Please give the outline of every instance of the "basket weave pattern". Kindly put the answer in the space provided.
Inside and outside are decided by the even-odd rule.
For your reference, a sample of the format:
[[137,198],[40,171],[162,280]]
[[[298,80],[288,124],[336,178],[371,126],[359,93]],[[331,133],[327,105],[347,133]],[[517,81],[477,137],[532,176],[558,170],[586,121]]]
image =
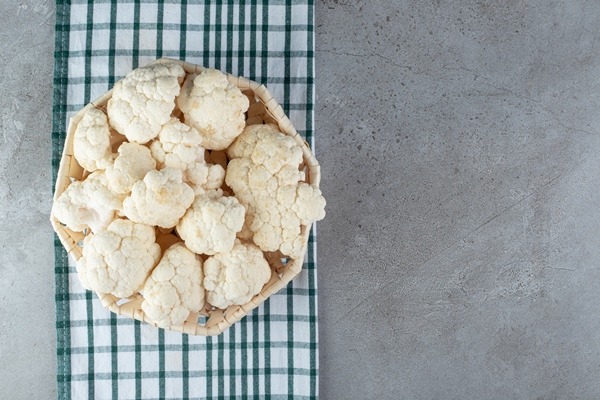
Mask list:
[[[282,289],[301,272],[304,257],[289,260],[284,264],[281,259],[285,257],[278,252],[264,253],[272,269],[271,278],[259,294],[246,304],[231,306],[225,310],[217,309],[206,303],[200,312],[191,313],[182,325],[169,327],[168,329],[194,335],[211,336],[220,334],[255,308],[272,294]],[[238,87],[250,100],[250,106],[247,113],[246,125],[269,123],[277,124],[280,131],[292,137],[303,150],[303,165],[306,169],[306,182],[318,186],[320,181],[320,167],[308,145],[297,132],[281,107],[272,96],[265,86],[242,77],[238,77],[227,74],[230,83]],[[108,101],[112,96],[112,89],[99,98],[87,105],[70,119],[57,178],[54,196],[55,202],[73,180],[82,180],[89,174],[78,163],[73,154],[73,140],[75,131],[85,112],[92,107],[105,109]],[[127,299],[121,299],[111,294],[97,293],[102,305],[113,313],[143,321],[156,326],[145,314],[141,308],[143,297],[138,293]],[[66,251],[77,261],[82,255],[81,243],[85,235],[81,232],[74,232],[62,225],[52,214],[51,223]],[[152,63],[172,62],[181,65],[187,74],[200,74],[204,67],[182,61],[163,58]],[[307,243],[311,226],[301,226],[301,233]],[[203,326],[198,321],[200,314],[209,317]]]

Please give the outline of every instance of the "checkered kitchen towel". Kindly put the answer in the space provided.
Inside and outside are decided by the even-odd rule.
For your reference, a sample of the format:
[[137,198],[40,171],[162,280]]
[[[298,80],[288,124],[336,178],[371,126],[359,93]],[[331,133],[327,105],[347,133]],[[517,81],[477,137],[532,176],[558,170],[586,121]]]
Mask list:
[[[276,294],[223,334],[214,338],[197,337],[158,329],[111,313],[103,309],[95,294],[84,290],[78,282],[73,263],[69,261],[57,238],[55,243],[58,379],[58,398],[63,399],[228,399],[232,398],[311,399],[317,397],[318,358],[315,248],[312,236],[303,272],[289,287]],[[87,103],[104,93],[132,69],[161,57],[177,58],[243,76],[267,85],[297,129],[309,142],[313,143],[314,53],[312,0],[231,1],[141,0],[57,1],[54,84],[53,167],[56,176],[63,144],[68,118]]]

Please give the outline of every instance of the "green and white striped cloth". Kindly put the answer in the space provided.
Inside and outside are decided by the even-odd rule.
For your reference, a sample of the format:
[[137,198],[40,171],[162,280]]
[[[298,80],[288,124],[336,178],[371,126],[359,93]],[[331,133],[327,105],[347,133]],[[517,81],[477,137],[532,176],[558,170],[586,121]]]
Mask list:
[[[58,398],[63,399],[231,399],[235,398],[312,399],[318,396],[317,312],[316,285],[315,241],[312,235],[304,269],[297,279],[223,334],[212,338],[198,337],[162,330],[110,313],[102,307],[95,294],[84,290],[78,281],[73,263],[69,260],[56,237],[55,244],[58,379]],[[132,69],[161,57],[177,58],[243,76],[265,84],[282,106],[296,128],[314,148],[313,124],[314,68],[313,1],[236,1],[136,0],[62,1],[57,2],[56,23],[53,123],[53,170],[56,177],[69,116],[105,92]]]

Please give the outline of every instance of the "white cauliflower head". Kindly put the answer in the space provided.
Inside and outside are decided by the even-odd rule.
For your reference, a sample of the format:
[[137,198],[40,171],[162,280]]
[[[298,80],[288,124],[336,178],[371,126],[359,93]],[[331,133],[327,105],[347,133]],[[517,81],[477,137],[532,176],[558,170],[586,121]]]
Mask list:
[[236,86],[229,83],[225,74],[215,69],[206,69],[199,75],[188,75],[185,81],[180,95],[177,99],[177,103],[184,115],[186,123],[196,128],[202,137],[204,147],[211,150],[222,150],[228,147],[243,130],[245,123],[244,113],[248,110],[249,100]]
[[101,110],[94,108],[89,108],[84,114],[75,131],[73,142],[73,152],[76,159],[83,168],[91,172],[104,169],[113,162],[113,156],[111,150],[111,134],[106,115]]
[[129,73],[126,77],[115,84],[112,96],[107,105],[107,109],[110,125],[120,133],[126,136],[129,141],[144,144],[156,137],[160,130],[162,125],[169,121],[172,112],[175,107],[175,98],[179,95],[181,83],[186,73],[181,66],[175,63],[163,63],[138,68]]
[[254,296],[260,292],[271,276],[271,269],[262,252],[258,247],[250,243],[244,244],[237,240],[230,252],[216,254],[205,261],[204,266],[204,285],[208,302],[217,308],[224,309],[231,305],[242,305],[248,303]]
[[102,293],[110,293],[121,298],[127,298],[140,289],[150,272],[159,261],[161,253],[159,245],[155,243],[155,228],[147,225],[138,224],[128,220],[118,219],[110,224],[106,230],[94,235],[88,235],[84,241],[83,256],[77,261],[76,265],[79,278],[83,286],[87,289]]
[[108,166],[106,170],[106,174],[110,184],[110,188],[117,193],[126,194],[130,192],[135,183],[144,178],[149,171],[156,169],[156,161],[152,158],[150,150],[145,146],[135,143],[122,143],[118,150],[119,155],[115,159],[114,164]]
[[153,141],[150,146],[152,154],[158,164],[159,170],[165,167],[178,168],[183,172],[183,181],[193,186],[200,186],[204,189],[217,189],[223,184],[225,173],[224,167],[217,165],[211,165],[205,162],[204,156],[205,150],[201,145],[202,138],[196,129],[180,122],[177,118],[172,118],[168,123],[164,125],[159,134],[158,139]]
[[181,243],[176,243],[165,252],[160,262],[152,272],[150,276],[146,281],[142,290],[144,300],[142,304],[142,308],[146,315],[160,327],[178,326],[183,323],[191,312],[197,312],[204,306],[205,293],[203,285],[202,258],[189,250]]
[[233,247],[237,231],[241,230],[244,220],[245,208],[233,197],[220,197],[216,191],[210,191],[203,195],[197,196],[192,205],[180,220],[177,226],[177,232],[188,248],[198,254],[205,254],[209,255],[229,251]]
[[272,125],[249,125],[228,150],[228,156],[233,159],[229,162],[226,177],[226,182],[240,202],[246,209],[245,228],[242,237],[249,240],[249,231],[253,233],[253,241],[264,251],[281,251],[283,254],[297,259],[303,255],[306,241],[301,235],[300,225],[308,225],[324,217],[325,200],[317,187],[300,181],[304,179],[304,173],[298,170],[302,157],[302,150],[292,138],[281,133]]
[[89,227],[94,233],[98,233],[106,228],[115,218],[115,211],[121,210],[124,196],[116,193],[110,190],[108,186],[108,181],[104,171],[96,171],[91,174],[83,181],[76,181],[70,184],[53,205],[52,212],[55,217],[73,231],[82,231]]
[[171,168],[166,168],[161,171],[153,170],[147,173],[144,179],[135,183],[130,196],[125,199],[123,205],[123,213],[132,221],[165,228],[171,228],[175,226],[194,200],[194,190],[188,185],[182,181],[182,174],[179,169]]

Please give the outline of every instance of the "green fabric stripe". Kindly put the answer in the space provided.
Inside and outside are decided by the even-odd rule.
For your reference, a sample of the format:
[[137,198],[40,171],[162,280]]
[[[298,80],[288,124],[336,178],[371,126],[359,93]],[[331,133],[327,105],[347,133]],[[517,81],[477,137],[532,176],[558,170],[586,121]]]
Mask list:
[[217,396],[220,400],[224,399],[225,379],[225,368],[224,345],[225,335],[220,335],[215,338],[217,345]]
[[108,77],[108,88],[114,87],[115,79],[115,49],[116,45],[117,5],[117,0],[111,0],[110,19],[110,31],[109,48]]
[[[284,97],[282,106],[286,115],[289,115],[290,95],[291,97],[290,88],[291,60],[290,50],[291,48],[291,30],[290,26],[286,24],[285,36],[285,40],[284,73]],[[292,5],[290,0],[286,1],[285,19],[286,23],[291,23],[292,16],[291,14],[292,10],[291,9]]]
[[[257,2],[259,0],[251,0],[250,33],[250,43],[249,47],[248,56],[250,58],[249,67],[249,79],[255,81],[256,81],[256,50],[258,42],[257,41]],[[245,52],[243,56],[246,56]]]
[[[288,345],[288,349],[287,353],[288,361],[288,387],[289,399],[293,400],[294,382],[294,377],[293,373],[294,369],[294,352],[293,339],[294,335],[293,330],[293,321],[289,318],[287,323]],[[293,315],[294,308],[293,305],[293,296],[288,293],[287,302],[287,310],[289,315]],[[294,285],[294,282],[291,282],[290,285]]]
[[87,325],[88,350],[87,355],[88,353],[88,398],[92,399],[95,398],[95,380],[94,371],[95,367],[94,360],[94,346],[93,323],[93,306],[92,302],[94,299],[91,291],[86,291],[86,312],[88,322]]
[[242,399],[248,399],[248,378],[249,380],[248,372],[248,342],[246,339],[248,336],[248,326],[249,318],[247,317],[240,321],[241,338],[242,340],[240,344],[241,358],[241,387]]
[[213,337],[207,337],[206,340],[206,383],[207,387],[206,392],[208,398],[211,398],[213,395],[213,381],[212,377],[213,373],[212,352],[213,348]]
[[[204,25],[205,29],[204,32],[202,54],[198,54],[203,56],[203,66],[209,66],[210,57],[209,53],[210,45],[210,29],[211,25],[210,16],[210,2],[206,2],[204,6]],[[187,54],[191,57],[195,56],[189,53]]]
[[136,320],[134,322],[134,335],[135,357],[135,383],[136,399],[141,399],[142,391],[142,363],[141,356],[142,352],[141,347],[141,322]]
[[164,8],[164,1],[158,0],[157,9],[157,20],[156,29],[157,33],[156,52],[156,59],[162,58],[163,36],[163,30]]
[[270,303],[271,299],[267,298],[264,302],[264,311],[265,315],[264,322],[264,345],[265,343],[264,352],[264,360],[265,364],[263,377],[264,379],[264,391],[265,395],[270,395],[271,389],[271,378],[272,374],[271,367],[271,346],[270,337],[271,339],[270,330],[270,320],[269,316],[270,312]]
[[[52,146],[53,150],[52,161],[53,178],[52,185],[53,194],[64,142],[66,127],[67,84],[64,80],[68,75],[68,59],[62,55],[62,49],[69,49],[70,17],[70,7],[67,1],[58,0],[56,6],[54,71],[52,137]],[[56,296],[56,318],[57,329],[56,333],[57,347],[57,396],[61,399],[71,399],[71,374],[70,349],[71,345],[70,308],[67,254],[55,233],[54,238],[55,285],[57,294],[64,294],[64,296]]]
[[[68,298],[68,300],[56,301],[57,321],[57,357],[58,361],[57,380],[57,391],[60,398],[71,399],[71,389],[70,385],[71,371],[70,357],[71,353],[70,348],[70,325],[68,319],[62,319],[70,314]],[[56,277],[55,281],[58,290],[68,290],[68,275],[58,269],[67,262],[67,254],[65,250],[60,247],[55,246],[55,265],[58,267],[55,269]]]
[[181,0],[181,6],[180,10],[181,14],[180,21],[180,52],[179,59],[183,60],[187,59],[186,53],[187,41],[187,32],[189,28],[187,24],[187,0]]
[[182,334],[182,345],[181,349],[182,355],[182,389],[183,399],[185,400],[189,399],[189,350],[190,352],[189,345],[189,338],[187,334]]
[[261,83],[264,84],[264,79],[269,76],[268,71],[268,59],[270,56],[268,52],[268,47],[269,15],[269,0],[262,0],[262,36],[261,59]]
[[246,17],[245,13],[246,5],[246,1],[244,0],[239,1],[238,20],[238,50],[236,54],[238,61],[238,65],[237,76],[244,76],[245,72],[244,68],[245,62],[244,58],[245,40],[246,23],[245,19]]
[[254,399],[259,399],[259,379],[260,377],[259,372],[260,368],[259,361],[259,323],[258,316],[255,311],[252,315],[252,331],[253,329],[252,338],[252,359],[253,363],[252,368],[252,372],[253,382],[252,380]]
[[221,46],[221,41],[223,32],[222,17],[222,1],[217,1],[215,8],[215,17],[214,34],[215,40],[214,49],[214,58],[213,62],[214,68],[221,70],[221,59],[222,55]]
[[[236,354],[238,353],[239,349],[237,345],[238,341],[236,339],[236,332],[237,324],[235,324],[230,328],[228,329],[229,341],[229,348],[231,349],[229,352],[229,370],[236,370]],[[236,377],[230,377],[229,388],[229,393],[232,395],[236,393]]]
[[162,329],[158,329],[158,338],[159,346],[158,344],[159,366],[159,398],[164,399],[166,395],[165,388],[166,384],[165,377],[166,377],[165,372],[165,331]]
[[118,398],[118,350],[119,352],[118,343],[118,339],[117,318],[115,314],[111,313],[111,354],[112,384],[112,392],[113,398]]
[[85,77],[84,100],[85,105],[90,102],[91,80],[91,58],[93,26],[93,17],[94,13],[93,4],[94,4],[93,0],[88,0],[87,11],[87,24],[89,28],[86,33],[86,39],[85,62]]
[[132,59],[132,69],[138,68],[139,64],[139,43],[140,21],[140,14],[141,4],[140,0],[134,0],[134,9],[133,40],[133,44],[131,53]]
[[226,58],[226,65],[225,70],[229,73],[234,73],[232,64],[233,62],[233,33],[234,29],[233,25],[234,7],[234,0],[228,0],[227,5],[227,35]]

